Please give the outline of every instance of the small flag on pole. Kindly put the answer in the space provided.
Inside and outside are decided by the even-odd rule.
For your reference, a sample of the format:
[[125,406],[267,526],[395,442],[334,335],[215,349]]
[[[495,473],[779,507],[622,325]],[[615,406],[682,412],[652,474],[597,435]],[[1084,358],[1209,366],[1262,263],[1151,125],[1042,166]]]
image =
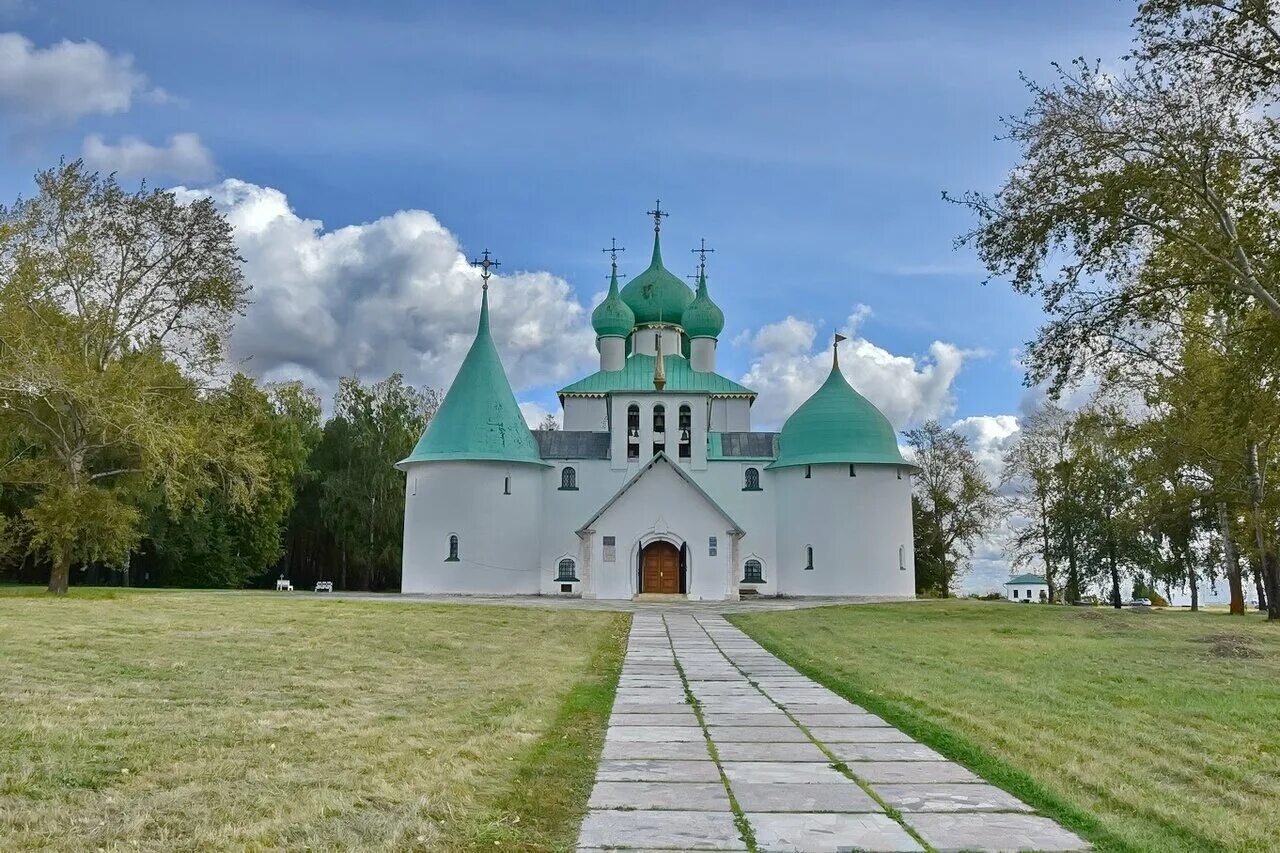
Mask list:
[[848,339],[847,337],[838,333],[834,333],[833,352],[833,371],[839,369],[838,360],[838,344]]
[[837,333],[835,335],[835,343],[837,344],[846,340],[847,340],[847,337],[841,334]]

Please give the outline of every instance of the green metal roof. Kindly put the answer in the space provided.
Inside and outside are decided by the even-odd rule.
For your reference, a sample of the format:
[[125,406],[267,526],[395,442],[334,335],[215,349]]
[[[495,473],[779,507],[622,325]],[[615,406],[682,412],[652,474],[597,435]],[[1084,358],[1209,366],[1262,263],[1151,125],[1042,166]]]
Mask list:
[[659,451],[646,463],[607,501],[576,532],[581,533],[589,529],[602,516],[644,475],[660,462],[665,462],[698,494],[702,496],[730,525],[733,532],[741,533],[745,530],[728,514],[720,504],[716,501],[679,465],[674,462],[664,451]]
[[694,294],[682,280],[663,267],[660,246],[659,235],[655,233],[654,247],[650,266],[630,281],[621,291],[621,297],[634,313],[635,323],[639,325],[662,322],[675,325],[680,323],[683,312],[694,299]]
[[709,297],[706,283],[705,270],[700,270],[696,295],[681,316],[681,324],[690,338],[704,337],[717,338],[724,328],[724,313]]
[[520,410],[504,371],[489,329],[489,314],[486,288],[483,297],[476,337],[443,401],[411,454],[399,464],[428,461],[485,460],[548,465],[541,458],[537,444]]
[[[623,369],[618,371],[599,371],[561,389],[559,393],[563,396],[601,396],[616,392],[655,392],[653,383],[655,356],[636,353],[627,358]],[[664,355],[666,378],[664,392],[702,392],[717,396],[755,397],[757,393],[714,372],[693,371],[686,358],[678,354]]]
[[769,468],[780,468],[823,463],[878,463],[903,464],[893,427],[877,408],[854,390],[841,373],[837,363],[833,363],[832,371],[822,386],[788,418],[781,432],[779,457]]
[[1044,577],[1033,574],[1023,574],[1012,578],[1004,584],[1007,585],[1033,585],[1038,584],[1043,585],[1047,585],[1047,581]]
[[592,324],[598,336],[625,337],[630,334],[635,324],[635,315],[631,308],[624,302],[619,293],[617,277],[617,263],[613,264],[608,295],[595,309],[592,314]]

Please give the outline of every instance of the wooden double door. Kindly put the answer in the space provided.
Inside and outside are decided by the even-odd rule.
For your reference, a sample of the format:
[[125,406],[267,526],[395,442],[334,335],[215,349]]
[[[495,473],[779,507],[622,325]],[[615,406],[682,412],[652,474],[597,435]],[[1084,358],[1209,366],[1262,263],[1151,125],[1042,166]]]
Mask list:
[[641,593],[656,593],[677,594],[681,592],[680,551],[674,544],[660,540],[645,547],[641,553]]

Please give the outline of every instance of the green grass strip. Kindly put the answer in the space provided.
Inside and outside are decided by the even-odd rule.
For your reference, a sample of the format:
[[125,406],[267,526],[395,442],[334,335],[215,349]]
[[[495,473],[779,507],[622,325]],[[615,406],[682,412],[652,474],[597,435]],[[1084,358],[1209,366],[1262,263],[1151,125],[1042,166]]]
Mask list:
[[573,851],[591,791],[623,663],[631,619],[630,614],[619,614],[617,624],[594,651],[584,677],[565,697],[551,726],[526,754],[511,783],[495,807],[504,820],[489,827],[476,841],[474,849],[514,851]]
[[736,616],[726,616],[728,620],[750,636],[768,651],[806,676],[888,722],[916,740],[971,770],[985,780],[1017,797],[1041,814],[1052,819],[1081,836],[1102,853],[1128,853],[1132,848],[1106,828],[1095,816],[1064,799],[1027,774],[988,752],[969,739],[922,716],[909,708],[862,689],[852,683],[831,675],[773,642],[755,635]]

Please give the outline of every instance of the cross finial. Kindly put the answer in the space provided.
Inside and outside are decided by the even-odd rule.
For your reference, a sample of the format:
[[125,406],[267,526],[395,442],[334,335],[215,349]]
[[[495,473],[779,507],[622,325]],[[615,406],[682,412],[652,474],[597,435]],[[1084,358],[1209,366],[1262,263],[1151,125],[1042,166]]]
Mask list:
[[490,272],[491,267],[495,267],[501,265],[499,261],[490,259],[490,250],[486,249],[482,253],[482,258],[472,260],[470,264],[481,268],[482,285],[483,289],[487,291],[488,285],[488,281],[492,274]]
[[669,213],[660,210],[660,199],[655,201],[655,208],[645,213],[654,217],[655,226],[654,230],[656,235],[661,230],[661,218],[669,216]]
[[625,247],[616,247],[616,238],[611,238],[611,246],[600,251],[611,253],[610,254],[613,273],[616,274],[617,270],[617,261],[618,253],[625,251]]
[[709,248],[705,246],[705,238],[700,238],[700,245],[697,249],[690,250],[694,253],[699,255],[699,274],[705,274],[706,254],[715,252],[715,248]]

